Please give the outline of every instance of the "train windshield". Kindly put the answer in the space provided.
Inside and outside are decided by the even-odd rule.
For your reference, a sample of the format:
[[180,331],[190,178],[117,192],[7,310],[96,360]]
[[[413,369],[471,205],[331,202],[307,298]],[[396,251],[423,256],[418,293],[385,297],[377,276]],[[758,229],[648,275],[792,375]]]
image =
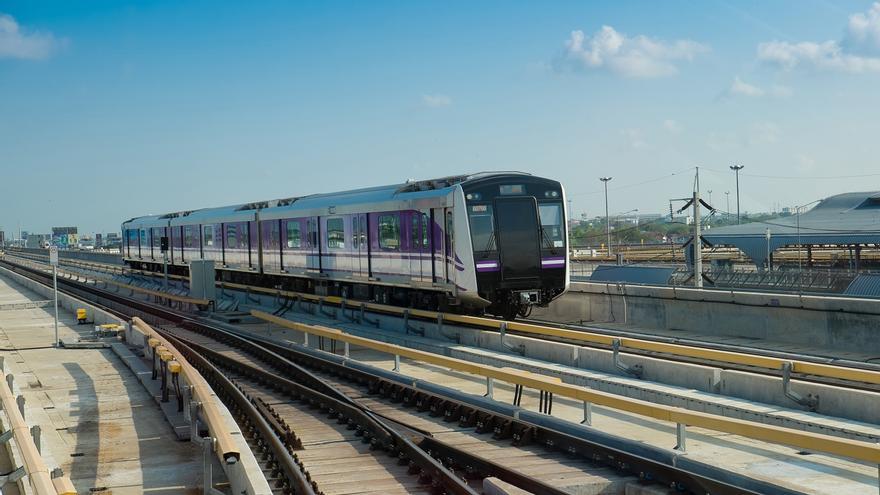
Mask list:
[[561,203],[547,203],[539,205],[539,213],[543,235],[542,245],[546,249],[560,248],[564,247],[564,232],[562,207]]
[[479,252],[496,250],[496,242],[494,232],[494,226],[493,209],[491,205],[469,205],[469,216],[472,241],[474,251]]

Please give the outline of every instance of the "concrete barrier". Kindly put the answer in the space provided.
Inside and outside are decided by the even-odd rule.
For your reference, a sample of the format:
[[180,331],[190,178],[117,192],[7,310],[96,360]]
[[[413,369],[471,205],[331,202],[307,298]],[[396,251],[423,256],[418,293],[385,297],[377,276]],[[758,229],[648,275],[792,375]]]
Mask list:
[[863,353],[880,353],[880,341],[877,337],[880,324],[880,300],[825,296],[709,290],[673,287],[632,286],[617,284],[574,282],[569,292],[546,308],[537,308],[532,315],[536,318],[565,323],[613,322],[627,324],[646,329],[681,330],[711,335],[738,337],[820,347],[828,351],[843,351]]
[[[87,314],[88,320],[96,325],[109,324],[124,324],[124,322],[114,315],[88,303],[70,296],[59,291],[58,296],[59,309],[64,309],[75,314],[76,309],[83,308],[87,310]],[[0,275],[50,300],[53,300],[53,289],[19,274],[0,266]]]

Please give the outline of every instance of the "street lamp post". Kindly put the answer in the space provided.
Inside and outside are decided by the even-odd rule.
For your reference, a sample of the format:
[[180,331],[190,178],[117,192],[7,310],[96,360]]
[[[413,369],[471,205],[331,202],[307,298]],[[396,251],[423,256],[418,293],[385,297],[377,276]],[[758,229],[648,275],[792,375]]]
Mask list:
[[599,178],[604,183],[605,201],[606,223],[607,251],[609,258],[612,254],[611,243],[611,235],[609,218],[608,195],[608,188],[607,184],[614,177],[608,176]]
[[736,179],[736,192],[737,214],[737,224],[740,224],[740,204],[739,181],[739,171],[745,167],[742,165],[733,165],[729,168],[735,171]]
[[[621,217],[625,216],[631,213],[636,213],[640,210],[636,209],[632,209],[625,212],[620,213],[616,214],[615,225],[615,229],[620,228],[620,221]],[[619,233],[618,236],[618,247],[620,247],[623,242]],[[638,225],[638,219],[635,224]]]
[[768,273],[771,269],[771,248],[770,250],[771,232],[768,226],[765,230],[766,244],[766,251],[767,267]]

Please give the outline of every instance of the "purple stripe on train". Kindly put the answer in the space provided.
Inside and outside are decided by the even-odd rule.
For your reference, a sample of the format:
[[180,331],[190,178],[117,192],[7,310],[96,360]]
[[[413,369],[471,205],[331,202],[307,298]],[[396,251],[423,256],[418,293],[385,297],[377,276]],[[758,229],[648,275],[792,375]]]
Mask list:
[[481,261],[476,263],[476,272],[494,272],[500,270],[500,265],[498,261]]
[[542,258],[542,268],[546,268],[565,267],[565,257],[554,257],[552,258]]

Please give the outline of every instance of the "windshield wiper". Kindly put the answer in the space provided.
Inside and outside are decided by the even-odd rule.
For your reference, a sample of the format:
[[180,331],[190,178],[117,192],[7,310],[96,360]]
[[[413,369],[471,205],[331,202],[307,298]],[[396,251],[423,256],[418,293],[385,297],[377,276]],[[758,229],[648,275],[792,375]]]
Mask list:
[[557,254],[556,248],[553,246],[552,242],[548,236],[545,229],[543,225],[542,224],[541,229],[542,236],[547,245],[551,252],[551,254]]
[[494,229],[493,229],[488,240],[484,249],[483,250],[483,254],[482,259],[484,259],[488,258],[490,247],[493,245],[495,237],[495,233]]

